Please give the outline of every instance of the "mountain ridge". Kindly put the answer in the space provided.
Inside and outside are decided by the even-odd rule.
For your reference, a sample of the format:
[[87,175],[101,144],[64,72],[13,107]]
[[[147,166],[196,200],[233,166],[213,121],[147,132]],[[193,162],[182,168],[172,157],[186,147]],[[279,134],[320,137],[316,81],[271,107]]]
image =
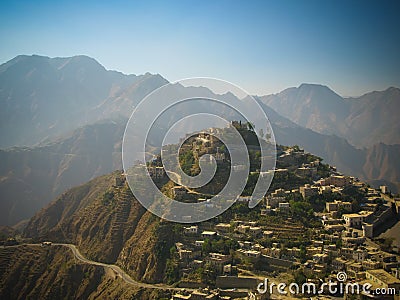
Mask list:
[[[68,58],[55,58],[21,55],[0,66],[0,100],[7,109],[0,111],[0,134],[0,146],[7,144],[15,146],[11,141],[17,139],[31,142],[29,147],[20,147],[0,151],[0,156],[4,162],[0,168],[0,181],[2,220],[9,220],[3,225],[12,225],[21,220],[29,217],[37,210],[68,188],[85,182],[101,174],[105,174],[121,167],[120,151],[124,125],[136,105],[148,94],[168,81],[158,74],[128,75],[115,71],[108,71],[94,59],[84,56],[79,56]],[[295,118],[285,117],[274,108],[266,104],[265,96],[255,97],[270,119],[278,143],[288,145],[298,144],[305,149],[322,157],[341,171],[371,182],[388,184],[394,192],[399,190],[399,175],[400,165],[396,159],[396,146],[380,144],[378,140],[368,146],[356,147],[338,134],[325,133],[297,124]],[[373,136],[387,130],[386,139],[393,135],[398,136],[397,107],[397,99],[400,90],[394,87],[382,92],[370,92],[356,99],[343,98],[325,86],[318,84],[303,84],[297,88],[289,88],[281,92],[293,101],[309,97],[308,105],[312,107],[317,106],[318,95],[329,95],[323,100],[331,104],[340,103],[340,108],[332,108],[341,118],[341,126],[346,127],[345,123],[356,120],[362,129],[367,126],[357,120],[357,116],[369,115],[362,106],[351,106],[352,102],[371,103],[367,106],[375,107],[380,96],[385,102],[392,103],[392,119],[376,128]],[[99,96],[93,96],[92,90],[99,84],[84,75],[86,71],[90,73],[93,68],[100,78],[112,78],[108,83],[118,80],[111,88],[103,88]],[[317,124],[323,121],[322,127],[329,128],[322,115],[331,113],[331,109],[322,110],[316,107],[312,121],[307,118],[309,111],[303,108],[299,115],[310,124]],[[50,99],[65,90],[70,92],[56,100],[64,105],[52,119],[47,116],[52,109],[46,106],[59,105]],[[55,82],[64,88],[53,90],[49,95],[47,89],[48,82]],[[14,68],[21,81],[3,75],[10,69]],[[381,115],[372,125],[380,124],[380,120],[385,117],[384,110],[380,110]],[[337,123],[337,115],[333,114],[328,118],[332,124]],[[193,88],[180,86],[180,92],[187,93]],[[214,94],[203,87],[201,91],[205,96]],[[229,93],[223,96],[227,101],[234,96]],[[279,99],[279,93],[271,96],[274,101]],[[352,110],[351,119],[347,114],[349,106]],[[28,67],[20,62],[28,61]],[[295,112],[295,105],[291,105],[291,109]],[[39,64],[39,69],[31,67]],[[77,89],[77,94],[70,94]],[[391,144],[397,145],[395,139]],[[190,108],[184,111],[190,113]],[[101,121],[107,125],[101,126]],[[87,143],[94,143],[92,147]],[[304,97],[298,99],[297,95]]]
[[[122,168],[121,155],[121,142],[126,123],[122,122],[110,121],[85,126],[62,138],[51,140],[34,148],[15,148],[0,152],[0,158],[5,162],[0,169],[1,220],[9,220],[3,225],[12,225],[33,215],[35,212],[68,188],[85,182],[97,176]],[[342,172],[364,179],[376,185],[387,184],[394,193],[399,190],[400,175],[395,171],[400,169],[400,163],[396,155],[400,150],[400,145],[386,145],[381,143],[367,149],[356,149],[343,138],[319,134],[311,130],[300,127],[272,113],[272,108],[266,111],[271,117],[272,125],[278,144],[296,144],[308,151],[324,158],[326,162],[334,165]],[[38,162],[44,162],[40,168]]]
[[11,225],[32,216],[32,214],[68,188],[85,182],[90,179],[117,169],[121,168],[121,143],[124,127],[124,122],[118,123],[114,121],[109,121],[79,128],[70,134],[33,148],[13,148],[6,150],[0,150],[0,158],[3,162],[0,167],[0,208],[1,206],[0,217],[3,223]]
[[[104,119],[113,117],[119,113],[129,113],[133,107],[127,112],[127,105],[122,106],[119,111],[109,112],[110,106],[103,103],[114,102],[118,95],[133,85],[130,91],[131,102],[137,101],[159,86],[164,85],[167,81],[158,74],[154,75],[148,73],[144,75],[126,75],[119,72],[106,70],[103,66],[94,59],[86,56],[77,56],[69,58],[50,58],[36,55],[34,56],[19,56],[0,66],[0,97],[2,108],[0,112],[0,148],[5,148],[13,146],[31,146],[48,137],[54,137],[85,125]],[[134,85],[139,81],[141,85]],[[118,102],[112,106],[119,106]]]
[[298,87],[294,87],[288,88],[278,93],[259,97],[264,104],[270,106],[280,114],[297,124],[323,134],[334,134],[347,139],[350,143],[358,148],[368,147],[380,142],[387,144],[400,144],[400,138],[397,133],[400,126],[396,121],[398,112],[400,111],[400,88],[392,87],[382,91],[373,91],[358,97],[349,98],[341,97],[327,86],[315,84],[302,84]]

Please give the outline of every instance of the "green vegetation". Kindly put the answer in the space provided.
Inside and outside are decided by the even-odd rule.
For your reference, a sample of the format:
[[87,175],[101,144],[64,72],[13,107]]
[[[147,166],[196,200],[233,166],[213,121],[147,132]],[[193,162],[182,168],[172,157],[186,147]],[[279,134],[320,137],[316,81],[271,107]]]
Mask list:
[[303,201],[296,201],[292,200],[288,203],[290,203],[290,207],[292,215],[298,220],[301,220],[302,223],[307,223],[314,219],[314,211],[311,204],[309,202]]
[[211,285],[211,286],[215,284],[217,273],[214,266],[209,263],[208,263],[203,267],[201,267],[196,270],[196,274],[198,275],[201,282],[207,284]]
[[114,200],[114,192],[110,190],[108,192],[107,190],[104,194],[103,193],[102,204],[107,206],[108,205]]
[[307,280],[307,278],[302,270],[298,270],[294,272],[294,278],[293,282],[298,284],[302,284],[306,282]]
[[154,248],[154,252],[157,258],[161,260],[170,257],[170,251],[171,247],[173,247],[175,242],[179,239],[180,235],[180,231],[181,225],[179,224],[175,224],[167,222],[162,222],[157,225],[155,235],[157,236],[157,240]]
[[179,280],[179,266],[178,257],[175,246],[171,246],[170,251],[169,258],[167,259],[166,264],[164,275],[164,281],[169,284],[173,284]]
[[207,254],[211,252],[216,252],[224,254],[230,254],[235,250],[239,248],[239,244],[235,240],[229,239],[224,239],[223,238],[216,240],[212,240],[206,239],[203,244],[202,249],[203,254]]
[[180,153],[179,158],[180,165],[183,171],[188,175],[195,175],[193,174],[192,173],[192,169],[195,163],[195,159],[192,151],[186,151],[182,153]]

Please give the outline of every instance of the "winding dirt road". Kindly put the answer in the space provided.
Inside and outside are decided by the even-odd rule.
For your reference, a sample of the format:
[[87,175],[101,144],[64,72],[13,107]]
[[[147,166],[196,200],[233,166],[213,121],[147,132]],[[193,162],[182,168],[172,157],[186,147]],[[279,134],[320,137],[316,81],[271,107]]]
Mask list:
[[[94,261],[90,260],[83,256],[74,244],[58,243],[53,243],[50,245],[45,247],[61,246],[69,248],[72,252],[75,258],[81,262],[84,263],[102,267],[111,269],[114,273],[128,284],[136,286],[136,287],[152,289],[173,290],[182,290],[182,288],[178,288],[170,286],[163,284],[150,284],[136,281],[131,277],[123,270],[119,266],[112,264],[108,264]],[[9,246],[5,247],[16,247],[25,245],[30,246],[37,246],[41,247],[43,244],[19,244],[21,245]],[[186,289],[187,290],[193,290],[191,289]]]

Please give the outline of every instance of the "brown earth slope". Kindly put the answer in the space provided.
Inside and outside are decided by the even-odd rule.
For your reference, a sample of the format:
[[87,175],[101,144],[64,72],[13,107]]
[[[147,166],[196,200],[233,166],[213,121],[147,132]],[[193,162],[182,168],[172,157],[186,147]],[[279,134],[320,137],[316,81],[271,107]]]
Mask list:
[[70,249],[62,246],[43,247],[37,246],[17,246],[19,247],[3,248],[0,249],[0,299],[112,299],[168,299],[170,295],[168,291],[142,288],[125,283],[122,279],[116,276],[110,269],[81,263],[74,258]]
[[173,244],[174,239],[172,235],[171,224],[162,222],[144,209],[132,195],[127,185],[115,186],[116,178],[120,176],[120,172],[116,171],[111,174],[99,177],[81,186],[74,188],[63,194],[56,200],[43,209],[31,219],[24,232],[25,236],[33,238],[38,241],[46,240],[71,243],[75,244],[86,257],[93,260],[108,263],[116,263],[125,269],[134,279],[146,282],[162,282],[166,259]]

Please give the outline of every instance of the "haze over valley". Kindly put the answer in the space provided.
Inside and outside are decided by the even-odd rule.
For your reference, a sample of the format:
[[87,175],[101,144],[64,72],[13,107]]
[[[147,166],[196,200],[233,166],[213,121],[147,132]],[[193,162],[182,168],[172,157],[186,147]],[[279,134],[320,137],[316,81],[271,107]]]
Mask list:
[[[121,157],[121,142],[126,122],[137,103],[152,91],[169,82],[159,74],[129,75],[107,70],[95,59],[84,56],[65,58],[51,58],[34,55],[30,56],[19,56],[0,66],[0,95],[3,102],[1,113],[1,155],[3,163],[0,169],[1,220],[3,225],[13,225],[28,218],[65,190],[100,175],[122,168]],[[289,88],[277,94],[256,97],[264,109],[273,127],[277,143],[284,145],[297,145],[322,157],[328,163],[337,167],[339,171],[358,177],[376,186],[387,184],[393,192],[398,191],[400,180],[400,162],[398,156],[400,145],[397,117],[400,110],[400,90],[394,87],[381,91],[375,91],[356,98],[343,98],[326,86],[314,84],[303,84],[295,88]]]

